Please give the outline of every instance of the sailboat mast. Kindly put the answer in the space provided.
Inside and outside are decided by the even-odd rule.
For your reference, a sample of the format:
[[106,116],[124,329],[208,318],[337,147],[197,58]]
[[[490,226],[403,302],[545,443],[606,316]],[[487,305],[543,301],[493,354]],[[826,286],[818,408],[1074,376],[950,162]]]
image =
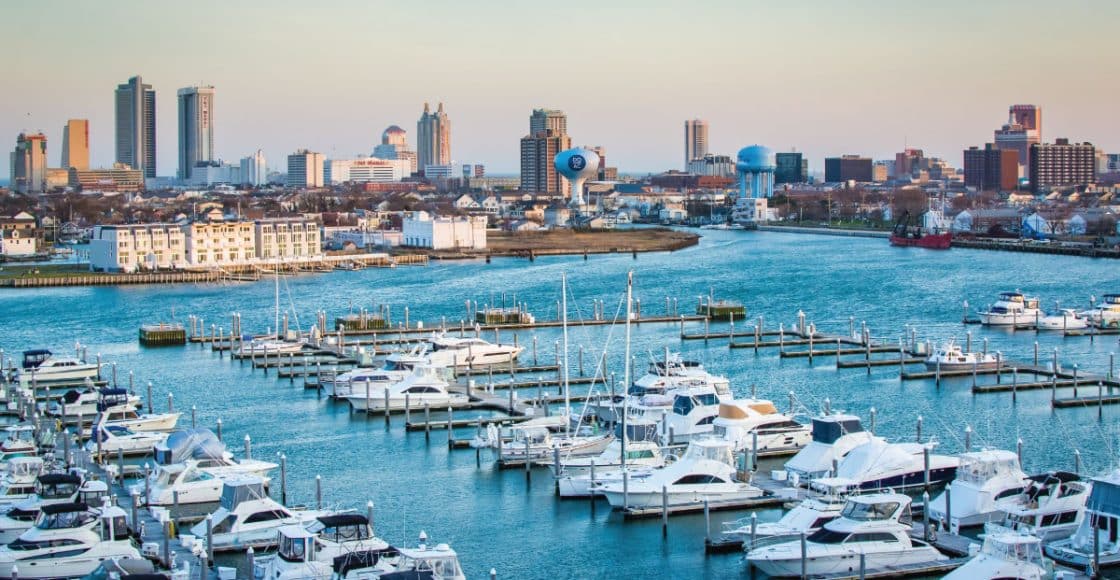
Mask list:
[[281,336],[279,323],[280,319],[279,280],[279,258],[277,258],[274,273],[274,331],[279,339],[285,338]]
[[562,273],[562,312],[563,372],[563,383],[565,410],[565,414],[568,418],[566,425],[566,430],[570,433],[570,389],[569,376],[568,353],[569,346],[568,339],[568,323],[567,302],[566,279],[566,273]]
[[627,394],[631,381],[631,367],[630,363],[631,355],[631,319],[632,297],[632,286],[633,272],[629,271],[627,278],[626,308],[625,321],[625,351],[623,381],[624,394],[623,398],[622,431],[620,435],[620,465],[624,470],[626,466],[626,442],[627,438],[626,427],[626,419],[628,411],[628,402],[629,398]]

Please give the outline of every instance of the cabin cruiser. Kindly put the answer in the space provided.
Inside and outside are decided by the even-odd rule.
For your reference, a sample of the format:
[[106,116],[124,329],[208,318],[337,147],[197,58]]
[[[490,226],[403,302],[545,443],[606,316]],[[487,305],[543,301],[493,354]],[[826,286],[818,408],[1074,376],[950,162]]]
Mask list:
[[812,440],[811,427],[795,421],[792,415],[780,413],[772,402],[768,400],[752,398],[719,403],[717,418],[712,421],[713,433],[718,437],[731,442],[734,451],[753,450],[758,456],[775,455],[795,452],[806,446]]
[[321,380],[326,395],[333,398],[343,398],[353,395],[359,395],[364,397],[367,391],[375,392],[407,378],[410,372],[402,370],[370,369],[360,368],[345,372],[336,376],[332,379]]
[[448,393],[449,382],[443,376],[446,369],[426,364],[417,366],[406,378],[393,384],[383,385],[379,388],[372,386],[369,392],[354,393],[345,397],[354,410],[382,412],[386,410],[386,398],[389,410],[404,410],[407,406],[413,409],[421,409],[427,406],[436,409],[445,409],[449,406],[461,406],[469,401],[467,395]]
[[589,407],[602,423],[618,423],[623,412],[627,412],[627,422],[633,425],[647,425],[650,431],[663,430],[662,439],[668,438],[667,425],[662,425],[662,418],[673,412],[677,394],[681,396],[680,404],[685,405],[687,396],[694,394],[700,397],[700,401],[691,401],[690,410],[699,404],[710,409],[710,413],[696,413],[689,419],[684,412],[674,423],[674,434],[679,432],[686,438],[690,426],[716,414],[716,404],[733,400],[728,378],[707,373],[700,362],[682,359],[679,354],[667,354],[663,360],[652,361],[646,374],[634,381],[625,394],[589,402]]
[[1087,319],[1100,328],[1115,328],[1120,327],[1120,294],[1104,294],[1100,303],[1090,310],[1080,313],[1081,316]]
[[824,493],[834,494],[885,489],[907,489],[925,486],[940,486],[954,480],[960,459],[950,456],[929,454],[928,482],[925,469],[925,454],[933,449],[933,444],[903,443],[889,443],[881,439],[868,442],[854,448],[839,462],[834,476],[815,479],[810,484],[811,488]]
[[480,338],[463,338],[455,337],[445,334],[435,334],[428,340],[432,347],[427,356],[429,364],[444,367],[456,367],[483,366],[510,363],[517,359],[518,355],[523,351],[525,347],[510,345],[494,344]]
[[103,481],[90,479],[83,482],[79,475],[71,473],[51,473],[39,475],[35,495],[13,505],[7,512],[0,516],[0,545],[12,542],[28,529],[32,527],[40,514],[43,506],[62,503],[84,503],[88,505],[102,505],[109,494],[108,485]]
[[[312,519],[328,514],[322,511],[291,510],[269,497],[264,488],[264,480],[258,476],[246,475],[227,478],[224,482],[219,508],[208,516],[211,522],[212,549],[216,552],[247,550],[250,546],[257,550],[274,547],[277,541],[279,528],[288,525],[309,523]],[[207,525],[205,520],[191,528],[191,533],[198,538],[207,538]]]
[[1072,309],[1065,308],[1053,313],[1047,314],[1038,320],[1038,330],[1048,330],[1061,331],[1087,329],[1090,325],[1090,320],[1086,317],[1077,313]]
[[1077,530],[1082,519],[1082,513],[1092,485],[1073,473],[1058,471],[1028,477],[1029,484],[1021,494],[1005,498],[996,502],[996,508],[1007,514],[1003,525],[1013,530],[1033,535],[1046,542],[1067,538]]
[[[613,433],[599,431],[596,427],[586,425],[573,429],[568,426],[569,418],[565,415],[551,417],[541,417],[507,427],[504,436],[496,426],[487,426],[488,441],[492,445],[497,444],[499,461],[504,464],[522,464],[526,461],[545,466],[552,466],[554,457],[557,453],[562,457],[571,458],[600,455],[614,439]],[[569,429],[564,433],[553,433],[552,429]]]
[[411,580],[421,578],[436,580],[466,580],[466,576],[462,569],[456,552],[447,545],[442,543],[432,547],[422,543],[416,548],[398,548],[399,557],[394,570],[380,575],[380,580]]
[[[182,413],[138,413],[139,398],[130,395],[123,389],[101,389],[96,408],[97,413],[94,419],[94,423],[110,426],[121,426],[135,432],[165,432],[174,429]],[[67,414],[71,410],[67,406]]]
[[811,534],[839,516],[846,503],[844,498],[837,496],[817,496],[806,498],[775,522],[756,523],[752,532],[750,517],[724,523],[723,537],[741,541],[745,550],[749,551],[759,546],[778,543],[799,537],[801,533]]
[[[621,448],[617,437],[599,456],[593,457],[584,456],[561,461],[562,469],[556,482],[558,495],[563,498],[578,497],[588,497],[598,493],[596,489],[601,484],[613,482],[621,483],[623,479],[623,470],[627,470],[631,480],[648,475],[651,470],[665,466],[668,460],[656,443],[645,441],[626,443],[626,464],[620,463]],[[593,460],[596,472],[593,480],[590,468]]]
[[1084,514],[1079,525],[1073,535],[1068,538],[1051,542],[1045,546],[1045,553],[1058,562],[1077,569],[1086,569],[1094,562],[1094,551],[1101,567],[1120,565],[1120,471],[1115,471],[1107,476],[1092,479],[1092,488],[1084,508]]
[[[954,524],[961,528],[1002,521],[1006,515],[996,507],[996,502],[1005,498],[1017,495],[1023,491],[1027,483],[1027,475],[1021,470],[1017,454],[1006,450],[987,449],[963,453],[958,456],[960,461],[955,478],[942,493],[932,499],[928,507],[931,519],[946,522],[946,529],[952,529]],[[946,514],[946,494],[951,495],[949,502],[952,514]]]
[[721,503],[747,500],[761,497],[766,494],[762,489],[737,479],[730,445],[725,441],[717,439],[702,439],[692,441],[680,459],[664,467],[651,471],[648,477],[626,483],[621,481],[605,483],[596,488],[615,509],[657,507],[663,504],[663,487],[666,491],[669,506],[693,505],[706,501]]
[[4,440],[0,445],[0,465],[5,466],[15,457],[30,457],[38,455],[38,448],[35,438],[35,427],[31,425],[14,425],[4,429],[6,436]]
[[931,370],[938,369],[942,371],[977,370],[984,370],[995,369],[1000,363],[999,359],[993,354],[981,352],[966,352],[951,339],[945,344],[935,350],[925,359],[924,364]]
[[44,460],[39,457],[30,456],[28,457],[15,457],[8,463],[8,473],[0,482],[0,507],[7,506],[26,499],[35,493],[37,479],[44,469]]
[[110,388],[94,389],[90,383],[85,390],[70,390],[57,400],[50,403],[46,409],[46,415],[59,418],[66,422],[75,422],[81,417],[87,422],[93,420],[99,412],[122,413],[128,411],[134,411],[140,403],[139,396],[129,394],[126,389],[116,389]]
[[383,370],[392,371],[410,371],[416,366],[428,362],[428,354],[431,350],[431,344],[427,342],[423,342],[413,346],[412,348],[406,351],[395,352],[386,356],[382,368]]
[[748,552],[746,558],[749,563],[771,577],[801,577],[803,564],[808,577],[835,574],[854,574],[860,569],[861,555],[865,572],[869,574],[909,565],[944,561],[949,559],[931,546],[910,536],[911,523],[910,498],[899,493],[879,493],[849,498],[839,517],[827,523],[806,538],[805,547],[806,558],[802,560],[802,543],[797,540],[759,547]]
[[86,448],[88,452],[116,456],[119,452],[126,456],[135,455],[146,455],[151,453],[156,445],[164,441],[167,437],[167,433],[136,431],[121,425],[101,424],[94,424],[91,440],[86,443]]
[[169,435],[165,442],[155,447],[155,469],[145,478],[131,488],[144,498],[147,505],[172,505],[174,501],[174,492],[179,491],[179,503],[209,503],[220,501],[223,479],[238,475],[257,475],[269,482],[268,473],[278,466],[274,463],[252,459],[236,459],[208,428],[174,432]]
[[19,372],[19,385],[24,388],[34,385],[57,383],[79,383],[87,379],[96,380],[99,376],[100,368],[97,363],[87,363],[77,358],[71,357],[56,356],[46,349],[24,351],[23,356],[22,366]]
[[66,503],[44,506],[36,524],[12,542],[0,548],[0,577],[14,577],[13,569],[18,567],[18,578],[63,578],[84,576],[99,566],[103,560],[114,558],[140,558],[140,553],[133,544],[125,512],[120,507],[108,506],[95,511],[83,503]]
[[239,351],[242,356],[258,357],[256,356],[264,357],[302,353],[304,346],[304,342],[294,342],[280,339],[275,337],[263,338],[253,339],[247,342],[242,342],[239,347]]
[[1041,580],[1055,578],[1053,562],[1043,556],[1042,541],[1035,537],[988,524],[980,553],[961,566],[944,577],[945,580],[970,580],[984,578],[1002,578],[1024,580]]
[[1000,293],[998,300],[985,311],[979,313],[982,324],[993,326],[1009,326],[1023,324],[1034,325],[1042,315],[1037,297],[1027,297],[1019,291]]
[[255,574],[257,578],[272,580],[290,580],[331,579],[333,559],[346,554],[372,550],[384,550],[390,547],[385,541],[375,536],[366,516],[352,513],[317,517],[306,525],[287,525],[278,529],[278,551],[276,556],[258,559],[255,564]]
[[811,418],[811,442],[785,463],[785,469],[790,475],[790,482],[796,488],[802,479],[808,480],[829,475],[834,468],[834,462],[838,462],[854,448],[865,443],[882,439],[864,430],[858,416],[844,414],[828,414]]

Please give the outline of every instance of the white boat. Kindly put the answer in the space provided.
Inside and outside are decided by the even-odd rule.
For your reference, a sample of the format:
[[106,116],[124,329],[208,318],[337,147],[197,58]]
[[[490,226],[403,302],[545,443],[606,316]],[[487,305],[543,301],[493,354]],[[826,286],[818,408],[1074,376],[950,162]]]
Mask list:
[[814,496],[805,499],[775,522],[756,523],[752,531],[751,518],[747,517],[724,523],[723,537],[730,539],[741,541],[746,551],[765,545],[771,545],[799,537],[801,533],[811,534],[817,531],[826,523],[838,518],[847,500],[836,496]]
[[1090,309],[1079,314],[1087,319],[1095,325],[1101,328],[1115,328],[1120,327],[1120,294],[1104,294],[1100,303]]
[[[527,461],[544,466],[552,466],[554,455],[571,458],[600,455],[615,438],[610,432],[597,432],[594,428],[586,426],[564,433],[553,433],[546,424],[557,424],[549,417],[542,417],[540,422],[534,420],[506,427],[506,436],[499,433],[491,433],[491,441],[508,440],[498,446],[498,460],[506,464],[522,464]],[[567,417],[559,416],[559,421],[567,424]]]
[[613,397],[604,397],[588,403],[589,408],[603,423],[618,423],[625,409],[628,423],[633,426],[647,425],[663,439],[668,439],[668,425],[662,423],[663,417],[673,413],[676,395],[695,394],[708,401],[713,393],[716,402],[702,404],[711,406],[710,414],[696,415],[691,420],[684,416],[674,420],[674,439],[678,431],[683,435],[690,430],[688,425],[707,417],[713,417],[717,412],[716,404],[733,400],[729,381],[726,377],[710,374],[699,362],[683,359],[679,354],[666,352],[665,359],[652,361],[646,374],[634,381],[625,394],[618,394]]
[[37,479],[44,469],[44,462],[42,458],[35,456],[17,457],[10,460],[8,467],[8,472],[0,481],[0,507],[13,504],[31,497],[35,492]]
[[[939,494],[931,500],[928,509],[932,520],[945,522],[945,529],[953,529],[954,525],[961,528],[1002,521],[1006,515],[997,508],[996,502],[1021,493],[1028,483],[1027,476],[1020,468],[1018,456],[1008,450],[986,449],[978,451],[959,454],[960,463],[955,479]],[[951,496],[949,502],[953,514],[946,514],[946,495]]]
[[[615,439],[600,456],[571,458],[562,462],[562,471],[556,482],[557,494],[563,498],[586,497],[598,494],[597,488],[602,484],[614,482],[621,483],[624,469],[629,471],[632,480],[645,476],[654,469],[665,466],[667,459],[657,444],[648,441],[628,442],[626,446],[626,462],[624,467],[621,462],[619,440]],[[595,468],[594,480],[590,469],[593,460]]]
[[730,444],[718,439],[693,440],[680,459],[662,468],[655,469],[646,477],[634,481],[605,483],[597,488],[614,509],[661,507],[663,503],[663,490],[666,494],[669,507],[696,505],[706,500],[713,504],[730,503],[762,497],[765,493],[762,489],[737,479]]
[[[264,488],[264,480],[257,476],[248,475],[225,478],[219,508],[208,516],[211,522],[212,549],[216,552],[243,551],[251,547],[257,550],[276,547],[279,528],[288,525],[303,525],[320,516],[329,515],[329,512],[314,510],[291,510],[269,497]],[[207,522],[203,520],[190,529],[191,533],[198,538],[207,538]]]
[[35,526],[27,530],[14,541],[0,548],[0,577],[14,577],[13,569],[18,567],[18,578],[69,578],[83,576],[91,572],[105,560],[113,558],[141,558],[132,541],[125,512],[120,507],[110,506],[95,510],[82,503],[66,503],[44,506]]
[[254,339],[240,345],[239,350],[240,355],[254,358],[259,357],[274,357],[279,355],[294,354],[302,353],[304,346],[304,342],[296,342],[284,340],[277,338],[261,338]]
[[449,406],[460,406],[468,402],[469,398],[463,394],[448,393],[449,382],[442,376],[446,372],[444,368],[426,364],[417,366],[404,380],[379,388],[374,384],[369,392],[356,393],[345,397],[355,411],[385,411],[387,393],[389,410],[404,410],[407,404],[412,410],[422,410],[426,405],[435,410],[445,409]]
[[929,453],[928,482],[925,467],[925,455],[933,449],[933,444],[903,443],[888,443],[880,438],[855,447],[839,462],[834,476],[814,479],[809,486],[820,492],[835,495],[856,492],[889,489],[901,490],[929,486],[936,487],[946,484],[954,479],[960,462],[957,457]]
[[375,536],[366,516],[354,513],[318,517],[307,525],[292,525],[281,527],[278,532],[278,553],[272,557],[260,558],[256,561],[254,574],[258,578],[273,580],[330,580],[333,572],[332,565],[335,559],[346,554],[374,550],[385,550],[390,547],[385,541]]
[[67,422],[75,422],[80,417],[87,421],[92,421],[102,409],[115,413],[121,413],[130,410],[134,412],[140,402],[140,398],[135,395],[130,395],[126,389],[114,389],[110,388],[94,389],[91,385],[84,390],[75,389],[67,391],[59,400],[53,401],[46,407],[46,415],[59,418]]
[[943,580],[969,580],[991,578],[999,578],[1023,580],[1044,580],[1054,578],[1054,567],[1052,562],[1043,556],[1042,541],[1030,535],[1016,532],[995,526],[989,526],[986,531],[980,553],[963,565],[945,576]]
[[1082,519],[1082,513],[1092,485],[1083,481],[1075,474],[1061,471],[1029,476],[1029,484],[1023,493],[997,501],[997,509],[1007,514],[1002,525],[1016,531],[1033,535],[1046,542],[1067,538],[1077,530]]
[[1088,569],[1093,562],[1095,550],[1100,567],[1120,565],[1120,471],[1115,471],[1107,476],[1092,479],[1092,488],[1084,508],[1084,514],[1077,529],[1070,538],[1054,541],[1045,546],[1046,555],[1061,563],[1080,570]]
[[4,429],[6,436],[0,446],[0,466],[6,467],[13,458],[20,457],[32,457],[38,455],[38,448],[35,438],[35,427],[31,425],[13,425]]
[[[465,580],[466,576],[462,569],[456,552],[446,544],[439,544],[433,547],[428,546],[423,543],[416,548],[399,548],[399,557],[394,569],[377,577],[381,580],[411,580],[420,578],[434,580]],[[358,578],[374,578],[370,576],[353,575],[344,577],[347,580]]]
[[995,326],[1034,325],[1042,316],[1038,298],[1025,296],[1022,292],[1000,292],[998,300],[985,311],[979,313],[981,324]]
[[713,435],[731,442],[734,451],[752,450],[759,456],[782,454],[802,449],[811,441],[812,437],[810,426],[798,423],[791,414],[784,414],[778,411],[772,401],[752,398],[719,403],[717,418],[712,421]]
[[49,350],[42,349],[23,352],[23,363],[19,373],[19,385],[24,388],[34,385],[43,385],[48,386],[53,383],[80,383],[87,379],[96,380],[99,376],[100,366],[96,363],[87,363],[75,357],[55,356]]
[[801,577],[803,564],[808,576],[858,573],[862,556],[865,572],[869,574],[915,564],[942,562],[949,559],[929,544],[911,538],[910,497],[896,493],[880,493],[850,497],[839,517],[824,524],[822,528],[807,537],[805,543],[806,558],[802,560],[802,544],[800,539],[756,548],[748,552],[746,558],[749,564],[771,577]]
[[104,455],[101,459],[121,453],[126,456],[137,455],[146,455],[152,453],[156,445],[164,441],[169,436],[165,433],[156,432],[134,431],[122,425],[94,424],[91,440],[86,443],[86,450],[91,453],[100,453]]
[[494,344],[480,338],[465,337],[461,338],[443,334],[435,334],[429,339],[431,349],[427,356],[429,363],[436,366],[445,367],[465,367],[507,364],[517,359],[518,355],[523,351],[524,347],[507,344]]
[[7,544],[19,537],[23,532],[32,527],[40,514],[43,506],[64,503],[84,503],[88,505],[102,505],[109,492],[107,484],[99,480],[87,480],[83,482],[79,475],[67,473],[51,473],[39,475],[35,494],[24,500],[13,505],[7,512],[0,516],[0,545]]
[[331,379],[321,379],[321,384],[326,395],[333,398],[345,398],[349,396],[365,396],[367,390],[372,393],[403,380],[409,375],[411,371],[398,370],[372,369],[358,368],[339,374]]
[[1072,309],[1065,308],[1042,316],[1038,321],[1038,328],[1041,330],[1063,331],[1085,329],[1089,327],[1090,323],[1089,319],[1079,314]]
[[212,432],[206,429],[172,432],[163,444],[157,446],[155,450],[156,466],[150,474],[132,487],[144,500],[147,505],[174,505],[175,491],[179,491],[179,504],[218,502],[221,496],[222,480],[230,477],[246,475],[257,475],[269,482],[268,473],[278,467],[275,463],[253,459],[236,459],[215,436]]
[[843,414],[828,414],[811,418],[811,442],[785,463],[785,469],[790,475],[790,482],[795,488],[804,480],[808,480],[829,475],[839,461],[854,448],[868,442],[881,439],[864,430],[858,416]]
[[974,370],[972,369],[983,370],[995,369],[1000,363],[999,359],[993,354],[981,352],[964,352],[961,346],[957,344],[953,340],[949,340],[930,354],[924,362],[927,368],[934,370],[939,368],[943,371]]

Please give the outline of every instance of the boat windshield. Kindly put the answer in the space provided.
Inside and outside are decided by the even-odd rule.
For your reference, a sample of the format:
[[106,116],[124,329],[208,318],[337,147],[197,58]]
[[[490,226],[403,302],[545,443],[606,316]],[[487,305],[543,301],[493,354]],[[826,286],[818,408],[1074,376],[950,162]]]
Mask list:
[[278,552],[279,557],[284,560],[291,562],[301,562],[305,561],[307,548],[307,538],[303,537],[294,538],[281,534]]
[[839,544],[844,542],[850,535],[846,532],[837,532],[823,527],[810,535],[805,540],[818,544]]
[[870,503],[851,501],[842,509],[841,516],[851,520],[866,521],[884,520],[888,519],[897,511],[900,506],[900,502],[894,501]]
[[423,572],[432,571],[435,578],[446,578],[450,579],[465,577],[456,556],[452,555],[422,557],[402,556],[397,570],[403,570]]
[[77,528],[85,525],[95,520],[96,516],[92,512],[86,511],[66,511],[57,513],[41,513],[35,525],[38,529],[45,530]]
[[981,485],[988,480],[1001,475],[1011,475],[1019,471],[1019,464],[1016,457],[984,458],[978,458],[965,455],[961,459],[961,465],[957,472],[957,479],[961,481]]
[[1041,544],[1037,539],[1015,535],[1011,536],[995,535],[990,535],[985,538],[982,549],[983,553],[990,555],[1005,561],[1019,561],[1032,563],[1045,568],[1045,560],[1042,553]]

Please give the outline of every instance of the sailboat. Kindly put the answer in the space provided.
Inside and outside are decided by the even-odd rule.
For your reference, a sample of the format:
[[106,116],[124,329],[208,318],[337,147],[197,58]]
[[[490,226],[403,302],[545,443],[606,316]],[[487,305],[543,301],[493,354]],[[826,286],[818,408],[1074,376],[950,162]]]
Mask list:
[[247,344],[241,343],[241,354],[248,352],[250,356],[259,355],[263,356],[300,353],[303,349],[304,343],[300,341],[293,342],[285,339],[288,337],[282,336],[280,325],[280,309],[279,276],[280,262],[277,258],[274,273],[274,327],[275,335],[252,340]]

